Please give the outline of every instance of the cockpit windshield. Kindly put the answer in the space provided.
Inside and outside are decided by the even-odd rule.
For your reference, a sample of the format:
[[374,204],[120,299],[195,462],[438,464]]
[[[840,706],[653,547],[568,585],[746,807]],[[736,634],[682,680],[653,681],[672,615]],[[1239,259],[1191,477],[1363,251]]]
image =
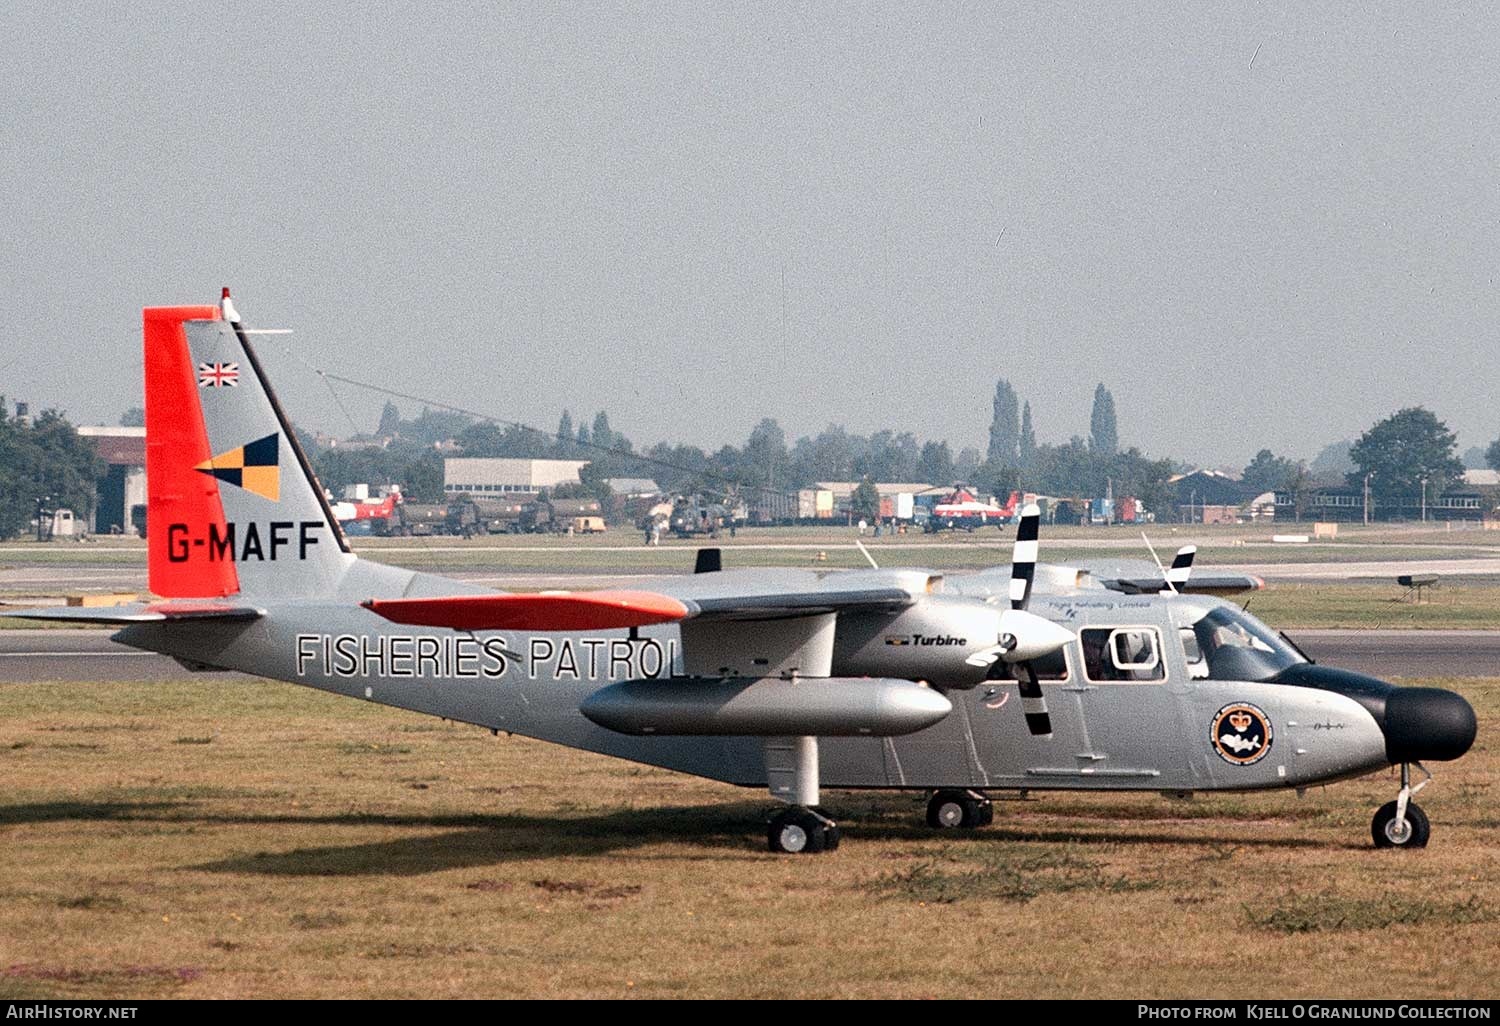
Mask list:
[[1249,614],[1233,606],[1217,606],[1191,626],[1192,642],[1196,642],[1197,658],[1193,658],[1193,645],[1183,630],[1184,645],[1190,658],[1194,677],[1220,680],[1265,681],[1292,665],[1306,661],[1298,651]]

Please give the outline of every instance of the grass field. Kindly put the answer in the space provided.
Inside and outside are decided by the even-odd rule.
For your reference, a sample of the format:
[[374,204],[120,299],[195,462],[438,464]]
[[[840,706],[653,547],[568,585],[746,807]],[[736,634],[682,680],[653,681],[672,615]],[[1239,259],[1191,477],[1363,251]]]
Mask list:
[[1500,629],[1500,585],[1476,583],[1449,583],[1429,591],[1429,597],[1420,604],[1404,600],[1404,589],[1392,584],[1308,584],[1279,582],[1269,583],[1264,590],[1236,596],[1231,600],[1243,605],[1263,621],[1279,629],[1303,628]]
[[[851,567],[868,565],[854,544],[859,534],[847,526],[752,528],[711,540],[666,538],[659,548],[643,546],[639,531],[623,527],[592,536],[541,535],[405,538],[353,537],[353,549],[378,560],[412,568],[438,570],[485,569],[527,571],[552,569],[568,573],[596,568],[641,572],[682,572],[692,564],[692,550],[707,544],[726,549],[726,565]],[[1307,524],[1195,525],[1159,524],[1143,528],[1162,556],[1189,542],[1199,546],[1199,565],[1500,557],[1500,535],[1476,529],[1439,529],[1417,525],[1342,525],[1337,540],[1301,545],[1273,544],[1271,538],[1277,532],[1305,533],[1311,529]],[[920,533],[861,539],[883,565],[916,565],[947,570],[971,569],[1008,563],[1014,531],[1008,527],[967,532]],[[12,542],[0,545],[0,566],[144,565],[145,545],[140,539],[99,538],[81,542]],[[1136,527],[1045,527],[1043,531],[1043,559],[1058,562],[1118,558],[1150,559]]]
[[[1044,795],[1036,800],[997,803],[996,825],[971,836],[936,835],[922,826],[920,796],[829,793],[826,805],[844,826],[844,847],[828,856],[788,858],[764,852],[765,795],[266,682],[70,685],[37,684],[0,688],[0,839],[0,998],[131,996],[494,996],[1485,997],[1500,987],[1498,760],[1483,726],[1475,751],[1438,772],[1422,800],[1433,821],[1433,846],[1422,852],[1377,851],[1369,845],[1368,817],[1397,790],[1389,773],[1310,792],[1197,798]],[[1485,725],[1500,715],[1500,681],[1445,682],[1473,700]]]

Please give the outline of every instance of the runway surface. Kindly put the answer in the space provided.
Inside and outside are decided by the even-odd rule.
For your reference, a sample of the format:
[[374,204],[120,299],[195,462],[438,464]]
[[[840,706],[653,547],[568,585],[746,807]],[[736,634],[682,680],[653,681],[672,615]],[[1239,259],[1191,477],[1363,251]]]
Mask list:
[[[1500,631],[1442,630],[1319,630],[1288,631],[1293,641],[1318,662],[1384,678],[1486,677],[1500,675]],[[42,681],[151,681],[191,677],[214,678],[227,674],[191,673],[166,657],[134,651],[109,641],[109,630],[56,629],[0,631],[0,685]]]
[[[1500,558],[1409,559],[1405,560],[1286,563],[1228,563],[1203,566],[1204,572],[1220,571],[1251,574],[1270,582],[1324,583],[1383,582],[1394,586],[1397,576],[1405,574],[1436,574],[1442,579],[1500,579]],[[148,589],[145,566],[100,567],[92,566],[62,566],[0,567],[0,595],[57,596],[89,592],[144,593]],[[659,570],[600,566],[563,568],[548,571],[495,568],[437,568],[433,572],[506,590],[525,590],[530,587],[549,586],[560,579],[580,578],[599,586],[671,576]],[[946,571],[955,578],[974,571],[961,569]],[[684,554],[684,573],[690,565],[690,556]],[[1006,561],[1002,552],[995,561],[998,566]],[[910,562],[921,562],[918,554]]]

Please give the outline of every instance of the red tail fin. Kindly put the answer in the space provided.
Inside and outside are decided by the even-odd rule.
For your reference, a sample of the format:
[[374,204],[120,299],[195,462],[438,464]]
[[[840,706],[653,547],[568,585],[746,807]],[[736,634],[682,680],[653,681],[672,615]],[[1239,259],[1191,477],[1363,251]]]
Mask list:
[[212,457],[197,390],[197,377],[183,324],[187,320],[219,320],[220,310],[213,306],[146,308],[143,312],[147,442],[148,577],[150,590],[163,597],[209,598],[231,595],[241,590],[233,561],[190,559],[191,540],[211,535],[227,536],[225,517],[215,479],[193,468]]

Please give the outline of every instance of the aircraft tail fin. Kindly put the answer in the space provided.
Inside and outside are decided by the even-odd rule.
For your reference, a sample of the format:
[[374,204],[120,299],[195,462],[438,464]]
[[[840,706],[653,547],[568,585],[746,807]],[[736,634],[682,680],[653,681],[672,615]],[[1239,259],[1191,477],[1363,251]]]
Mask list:
[[225,288],[220,306],[148,308],[143,312],[147,434],[148,540],[149,589],[165,598],[218,598],[234,594],[306,597],[330,594],[354,558],[289,422],[281,408]]

